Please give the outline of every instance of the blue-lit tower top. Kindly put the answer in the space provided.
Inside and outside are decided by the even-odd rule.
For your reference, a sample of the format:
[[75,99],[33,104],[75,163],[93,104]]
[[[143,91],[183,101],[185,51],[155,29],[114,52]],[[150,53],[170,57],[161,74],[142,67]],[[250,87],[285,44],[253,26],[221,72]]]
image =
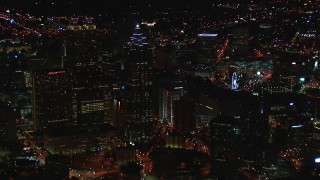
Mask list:
[[128,43],[130,46],[141,47],[145,46],[149,44],[146,40],[146,37],[144,36],[143,35],[140,24],[136,24],[135,27],[135,29],[132,36],[130,37],[130,41]]

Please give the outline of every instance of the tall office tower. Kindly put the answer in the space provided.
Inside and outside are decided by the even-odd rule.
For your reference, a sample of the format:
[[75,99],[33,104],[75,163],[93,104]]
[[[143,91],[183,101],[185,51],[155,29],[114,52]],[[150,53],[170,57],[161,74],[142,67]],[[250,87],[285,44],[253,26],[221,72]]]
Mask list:
[[124,113],[123,120],[125,125],[126,135],[130,141],[137,142],[145,140],[152,138],[153,127],[152,122],[152,100],[151,95],[152,77],[152,71],[151,67],[153,60],[152,50],[145,46],[149,43],[145,42],[146,38],[142,36],[140,25],[136,25],[135,32],[133,33],[133,37],[131,37],[130,46],[126,54],[126,59],[128,62],[129,68],[126,70],[129,72],[127,81],[126,92],[124,96],[123,103],[121,103],[122,112]]
[[235,27],[233,30],[233,49],[235,52],[235,54],[246,55],[248,55],[249,51],[249,41],[248,43],[249,35],[249,28],[247,27]]
[[130,41],[127,43],[130,44],[131,49],[135,49],[139,47],[145,47],[150,44],[147,41],[146,37],[144,36],[143,35],[140,24],[136,24],[135,29],[135,31],[134,31],[132,36],[130,37]]
[[238,155],[240,151],[244,151],[243,150],[236,147],[241,147],[242,143],[241,139],[243,135],[242,135],[241,131],[242,131],[240,122],[236,121],[234,117],[227,116],[223,114],[220,114],[215,118],[211,120],[210,125],[210,135],[212,139],[212,147],[211,151],[213,155],[213,159],[212,159],[214,164],[216,163],[217,159],[220,159],[224,161],[224,162],[229,160],[229,161],[234,158],[234,156]]
[[144,31],[148,40],[150,47],[155,46],[156,44],[156,35],[155,28],[156,22],[142,22],[142,24],[144,28],[142,28],[146,31]]
[[[224,54],[223,55],[224,51],[222,48],[227,48],[228,44],[228,39],[225,39],[223,43],[222,39],[217,38],[218,34],[212,33],[199,33],[198,36],[196,43],[197,43],[196,56],[197,57],[196,59],[198,63],[203,64],[209,64],[215,60],[215,58],[217,58],[219,62]],[[223,46],[221,47],[217,46],[221,44],[223,44]],[[217,50],[218,48],[218,52]]]
[[113,101],[111,97],[111,86],[109,83],[110,79],[108,75],[107,65],[99,56],[99,45],[95,39],[96,37],[90,33],[84,32],[73,32],[68,35],[67,47],[68,45],[68,54],[66,64],[65,62],[65,67],[68,71],[68,75],[70,77],[70,82],[72,94],[72,104],[73,114],[72,118],[76,121],[77,126],[87,126],[111,122],[111,108]]
[[182,84],[177,83],[176,85],[172,85],[166,88],[164,88],[160,94],[159,100],[160,98],[159,105],[159,114],[160,120],[165,121],[167,121],[172,127],[174,123],[174,102],[180,100],[180,98],[186,94],[186,90],[182,85]]
[[72,112],[70,88],[67,77],[66,72],[62,70],[56,71],[48,71],[45,70],[41,71],[33,71],[33,114],[35,129],[37,131],[42,131],[47,129],[64,128],[68,128],[75,125],[72,116]]
[[109,109],[111,114],[110,114],[109,118],[111,119],[110,124],[111,124],[116,127],[121,127],[122,121],[121,123],[120,114],[121,116],[120,110],[121,104],[120,102],[121,98],[120,98],[122,93],[125,93],[126,85],[125,87],[124,81],[121,75],[125,67],[125,65],[124,60],[120,58],[119,54],[118,54],[116,49],[113,49],[108,52],[105,52],[101,57],[100,55],[101,60],[105,63],[106,69],[105,68],[106,75],[104,76],[107,80],[108,78],[108,85],[110,86],[109,90],[110,94],[110,101],[112,101],[112,105]]

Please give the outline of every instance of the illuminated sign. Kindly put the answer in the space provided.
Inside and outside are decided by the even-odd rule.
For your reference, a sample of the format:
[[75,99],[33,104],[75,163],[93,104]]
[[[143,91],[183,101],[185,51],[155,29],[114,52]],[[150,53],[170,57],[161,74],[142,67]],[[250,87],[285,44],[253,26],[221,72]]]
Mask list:
[[53,75],[65,73],[65,71],[55,71],[51,72],[48,72],[48,75]]
[[292,126],[292,128],[300,128],[304,126],[302,125],[296,125]]
[[146,25],[150,27],[154,26],[156,23],[154,22],[150,23],[146,22],[142,22],[141,24]]
[[197,37],[215,37],[219,34],[213,34],[205,33],[201,33],[197,35],[199,36]]

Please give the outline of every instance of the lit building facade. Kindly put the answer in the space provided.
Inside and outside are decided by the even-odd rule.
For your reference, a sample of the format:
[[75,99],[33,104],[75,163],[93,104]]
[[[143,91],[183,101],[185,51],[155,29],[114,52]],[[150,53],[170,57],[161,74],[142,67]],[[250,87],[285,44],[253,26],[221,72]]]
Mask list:
[[171,125],[173,125],[174,121],[174,102],[180,100],[180,98],[186,94],[186,91],[184,87],[182,86],[175,86],[177,87],[163,89],[161,94],[160,95],[159,110],[160,120],[165,121],[166,121]]
[[272,79],[263,84],[261,91],[262,94],[286,94],[291,93],[293,92],[294,78],[296,77],[289,76],[287,77],[281,77],[276,79]]
[[123,99],[121,103],[122,121],[124,122],[125,130],[125,135],[133,142],[137,142],[150,139],[153,135],[152,114],[153,110],[152,105],[151,91],[152,83],[152,75],[153,53],[153,49],[150,49],[147,45],[146,38],[142,36],[140,25],[136,25],[135,30],[132,37],[130,38],[131,40],[128,44],[130,45],[126,54],[126,58],[128,65],[128,76],[126,81],[125,92],[123,95]]
[[111,98],[107,86],[98,86],[100,87],[96,87],[88,88],[82,87],[76,88],[75,86],[72,90],[73,94],[72,101],[73,117],[77,122],[77,126],[84,126],[96,124],[101,124],[109,122],[111,117]]
[[[70,33],[67,39],[66,44],[68,54],[65,60],[65,68],[68,72],[68,77],[70,78],[72,105],[72,117],[77,125],[81,127],[99,124],[110,123],[112,118],[111,111],[113,100],[111,96],[112,90],[111,83],[109,83],[111,78],[108,74],[108,65],[106,65],[104,60],[99,56],[100,52],[99,46],[94,39],[95,38],[91,33],[83,32],[68,32]],[[92,21],[90,18],[85,21]]]
[[74,129],[62,135],[60,132],[53,132],[47,133],[44,137],[44,146],[51,154],[68,155],[85,153],[87,151],[93,151],[107,149],[113,149],[117,147],[121,147],[124,146],[120,137],[120,132],[111,128],[107,126],[103,126],[99,125],[100,131],[96,131],[93,129],[89,130],[85,130],[81,129],[80,130]]
[[75,125],[74,121],[72,118],[72,106],[71,101],[70,88],[67,76],[65,71],[60,70],[58,71],[37,71],[33,72],[33,114],[35,129],[37,131],[42,131],[48,128],[67,128]]

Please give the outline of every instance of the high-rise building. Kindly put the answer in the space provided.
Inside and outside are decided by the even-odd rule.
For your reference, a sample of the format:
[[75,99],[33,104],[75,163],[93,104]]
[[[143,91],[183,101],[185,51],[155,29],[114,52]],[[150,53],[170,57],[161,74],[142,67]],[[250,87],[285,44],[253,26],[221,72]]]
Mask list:
[[236,54],[247,55],[249,50],[249,41],[248,43],[249,35],[249,28],[247,27],[235,27],[233,30],[233,50],[234,50]]
[[135,28],[135,32],[134,30],[132,37],[131,35],[130,40],[128,43],[129,45],[130,43],[131,49],[135,49],[139,47],[146,47],[146,45],[150,44],[147,41],[146,37],[144,36],[143,35],[140,24],[136,24]]
[[143,32],[146,32],[147,38],[150,46],[154,46],[156,42],[156,35],[155,28],[156,22],[143,22],[140,24],[144,25],[144,29],[145,31]]
[[177,86],[166,88],[164,88],[160,94],[159,111],[160,120],[166,121],[171,125],[173,126],[174,120],[174,102],[180,100],[180,98],[186,94],[186,92],[185,88],[181,85],[176,84],[178,85]]
[[35,129],[37,131],[42,131],[49,128],[67,128],[75,125],[74,121],[72,118],[72,108],[71,99],[70,88],[67,76],[65,71],[61,70],[55,71],[47,71],[37,71],[33,72],[33,114]]
[[240,147],[241,143],[240,139],[241,139],[242,134],[241,132],[242,130],[240,125],[239,122],[235,121],[235,118],[227,116],[223,114],[220,114],[220,115],[213,119],[210,123],[212,143],[212,147],[213,147],[211,151],[213,152],[214,161],[218,160],[216,159],[230,160],[234,157],[238,150],[234,147]]
[[153,60],[152,49],[146,46],[147,45],[146,38],[142,36],[140,25],[136,25],[136,27],[130,42],[129,43],[130,47],[127,49],[126,58],[128,65],[128,77],[126,83],[125,89],[125,93],[123,99],[121,103],[122,119],[125,125],[125,133],[130,141],[140,141],[151,138],[153,129],[152,122],[152,100],[151,96],[152,76],[152,68]]
[[14,86],[16,89],[27,88],[31,86],[31,76],[29,72],[25,71],[24,71],[19,70],[15,71],[12,77],[13,81],[12,86]]
[[70,79],[72,102],[73,118],[78,126],[88,126],[96,124],[111,123],[111,108],[114,100],[111,97],[111,93],[112,87],[110,83],[112,78],[109,74],[108,64],[99,55],[99,46],[93,39],[95,38],[91,33],[73,32],[68,35],[64,46],[68,48],[68,53],[66,58],[65,68],[68,72],[68,76]]

